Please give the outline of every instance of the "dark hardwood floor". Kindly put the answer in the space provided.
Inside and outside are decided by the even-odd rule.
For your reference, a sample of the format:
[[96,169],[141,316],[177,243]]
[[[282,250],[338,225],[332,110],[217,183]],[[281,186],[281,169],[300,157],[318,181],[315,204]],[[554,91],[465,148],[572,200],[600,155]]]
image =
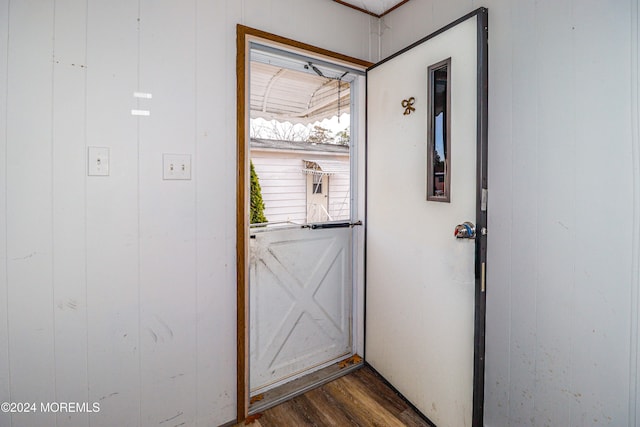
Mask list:
[[432,426],[390,388],[371,367],[366,366],[356,371],[252,417],[238,426],[249,425],[255,427],[341,426],[377,426],[381,427],[404,426]]

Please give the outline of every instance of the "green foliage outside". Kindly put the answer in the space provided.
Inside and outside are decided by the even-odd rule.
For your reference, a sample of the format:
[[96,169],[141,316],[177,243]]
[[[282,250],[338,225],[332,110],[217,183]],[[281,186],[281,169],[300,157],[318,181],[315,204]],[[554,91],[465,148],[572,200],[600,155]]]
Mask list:
[[267,219],[263,212],[265,207],[261,192],[261,189],[258,177],[252,162],[250,162],[250,224],[266,223]]

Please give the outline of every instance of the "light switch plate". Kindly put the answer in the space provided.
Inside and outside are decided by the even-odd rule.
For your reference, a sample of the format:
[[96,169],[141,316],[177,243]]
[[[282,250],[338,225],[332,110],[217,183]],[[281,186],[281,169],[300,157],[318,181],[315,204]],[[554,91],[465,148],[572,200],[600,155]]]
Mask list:
[[88,147],[88,176],[109,176],[109,147]]
[[163,156],[163,180],[191,180],[191,154],[171,154],[165,153]]

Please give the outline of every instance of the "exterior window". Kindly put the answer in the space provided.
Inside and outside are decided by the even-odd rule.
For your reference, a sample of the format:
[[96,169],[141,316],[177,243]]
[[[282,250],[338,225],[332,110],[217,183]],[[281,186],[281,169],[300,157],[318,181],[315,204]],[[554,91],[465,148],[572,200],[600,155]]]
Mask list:
[[450,202],[450,172],[451,168],[450,153],[450,82],[451,58],[432,65],[428,69],[428,127],[427,180],[427,200],[446,202]]
[[323,193],[322,188],[323,175],[319,174],[315,174],[311,176],[313,176],[312,193],[313,194],[321,194]]

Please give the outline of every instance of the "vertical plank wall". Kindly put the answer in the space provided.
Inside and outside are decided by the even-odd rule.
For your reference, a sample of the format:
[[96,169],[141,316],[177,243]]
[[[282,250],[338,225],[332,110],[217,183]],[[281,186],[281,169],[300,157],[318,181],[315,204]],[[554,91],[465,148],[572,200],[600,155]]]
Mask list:
[[[197,400],[189,394],[195,388],[198,371],[189,368],[195,364],[197,334],[192,332],[196,321],[196,234],[195,222],[197,213],[195,181],[163,181],[157,179],[157,166],[162,164],[162,153],[195,153],[195,2],[151,1],[141,1],[140,60],[139,90],[153,94],[153,99],[140,101],[152,116],[139,118],[139,180],[140,306],[141,425],[155,425],[169,420],[176,424],[180,422],[193,423]],[[167,403],[162,408],[155,405],[159,400]],[[187,310],[175,310],[182,306]]]
[[[45,401],[55,396],[55,343],[53,267],[52,210],[52,108],[53,86],[52,42],[54,9],[53,3],[39,4],[24,2],[10,2],[8,12],[10,19],[9,26],[12,30],[8,52],[7,131],[6,161],[5,166],[6,180],[7,262],[8,336],[11,397],[17,401],[34,400]],[[15,416],[16,425],[25,425],[29,422],[42,423],[47,417],[41,414]],[[15,25],[15,23],[30,21],[32,25]],[[23,50],[29,51],[31,55],[22,55]],[[35,27],[40,31],[31,31]]]
[[[637,50],[637,1],[513,1],[502,0],[441,2],[430,0],[410,3],[384,18],[388,27],[381,40],[383,57],[481,5],[489,8],[489,223],[487,296],[487,338],[485,404],[485,426],[586,426],[591,425],[632,426],[636,424],[637,390],[637,349],[631,346],[638,339],[637,314],[638,278],[637,237],[633,202],[639,197],[633,169],[638,167],[637,135],[633,138],[632,99],[637,103],[637,76],[631,76],[632,46]],[[636,39],[632,41],[634,21]]]
[[[52,102],[50,106],[52,113],[51,168],[52,242],[51,255],[53,262],[53,302],[55,398],[60,401],[72,401],[77,398],[89,401],[89,390],[83,390],[88,381],[87,351],[89,326],[87,322],[87,289],[85,285],[87,256],[86,250],[85,217],[86,188],[84,179],[78,179],[86,174],[84,164],[86,127],[77,125],[85,122],[87,53],[86,24],[87,4],[72,0],[62,0],[54,3],[53,63]],[[57,425],[76,425],[88,422],[88,414],[84,413],[58,414],[56,418]],[[30,416],[24,415],[25,422],[30,423]],[[58,380],[65,377],[67,381]]]
[[[212,2],[205,0],[197,0],[196,5],[196,81],[195,108],[196,142],[194,150],[194,170],[200,180],[196,184],[196,203],[198,207],[196,219],[197,241],[195,262],[197,278],[196,291],[196,361],[201,373],[197,378],[194,398],[199,408],[215,408],[211,418],[215,420],[228,420],[234,417],[228,411],[236,411],[235,392],[236,335],[235,294],[235,209],[235,192],[228,187],[229,180],[235,184],[236,167],[235,162],[235,121],[235,29],[229,28],[229,24],[241,21],[241,10],[231,2]],[[224,183],[216,184],[221,176],[225,176]]]
[[[100,413],[17,414],[0,413],[0,426],[74,426],[221,425],[236,418],[235,236],[235,27],[237,22],[368,60],[370,50],[369,17],[329,1],[302,0],[150,1],[50,0],[0,1],[0,402],[98,402]],[[186,181],[162,181],[162,153],[191,154],[193,179]],[[87,176],[87,150],[89,146],[110,148],[110,176]],[[134,92],[151,93],[152,99],[134,98]],[[150,111],[150,116],[132,116],[134,109]]]
[[[0,343],[4,343],[0,347],[0,397],[9,398],[11,388],[10,377],[8,338],[8,288],[7,265],[7,219],[6,215],[7,209],[7,175],[6,170],[7,160],[7,99],[8,87],[7,83],[8,67],[8,29],[9,4],[8,0],[0,0],[0,7],[0,169],[0,216]],[[0,423],[9,425],[9,416],[0,414]]]
[[[110,148],[110,173],[109,177],[91,176],[86,178],[86,269],[88,341],[87,353],[89,402],[100,402],[101,411],[91,417],[91,424],[105,426],[114,421],[123,425],[135,425],[141,422],[141,346],[139,260],[138,197],[139,186],[138,135],[138,119],[129,113],[135,106],[132,95],[137,89],[139,45],[138,40],[138,3],[120,0],[111,4],[99,1],[88,1],[87,6],[87,50],[86,145]],[[116,21],[118,30],[114,31]]]

